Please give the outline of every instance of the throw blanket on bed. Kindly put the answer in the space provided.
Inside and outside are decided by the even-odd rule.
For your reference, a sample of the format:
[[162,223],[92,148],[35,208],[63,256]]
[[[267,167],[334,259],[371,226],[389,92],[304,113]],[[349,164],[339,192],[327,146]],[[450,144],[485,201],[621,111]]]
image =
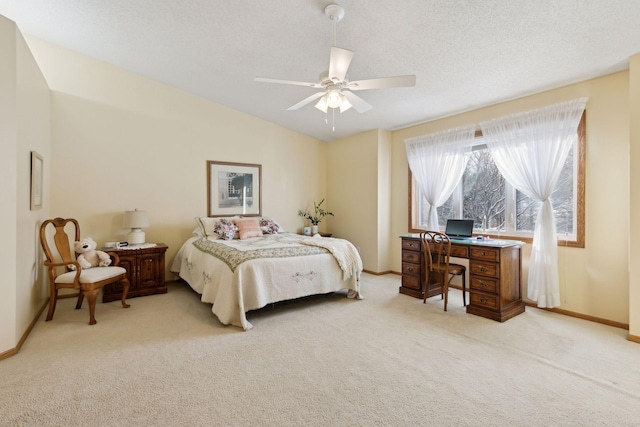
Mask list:
[[315,247],[306,247],[298,245],[301,239],[293,239],[287,236],[278,236],[272,235],[269,239],[259,238],[243,240],[233,240],[229,241],[217,240],[211,241],[204,237],[193,242],[193,245],[201,251],[209,254],[224,262],[234,273],[240,264],[250,260],[265,258],[280,258],[315,255],[325,253],[325,250]]
[[333,255],[343,272],[343,280],[346,280],[352,277],[354,277],[359,280],[360,274],[363,268],[361,260],[356,248],[348,241],[341,239],[316,237],[304,240],[299,243],[305,245],[318,247],[326,249]]

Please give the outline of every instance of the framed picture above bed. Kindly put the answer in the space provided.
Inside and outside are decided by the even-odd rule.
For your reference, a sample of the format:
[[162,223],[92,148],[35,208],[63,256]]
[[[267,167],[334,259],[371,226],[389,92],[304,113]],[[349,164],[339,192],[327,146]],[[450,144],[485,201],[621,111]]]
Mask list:
[[207,193],[208,217],[231,216],[237,215],[246,216],[261,216],[261,165],[255,164],[236,163],[212,161],[207,161]]

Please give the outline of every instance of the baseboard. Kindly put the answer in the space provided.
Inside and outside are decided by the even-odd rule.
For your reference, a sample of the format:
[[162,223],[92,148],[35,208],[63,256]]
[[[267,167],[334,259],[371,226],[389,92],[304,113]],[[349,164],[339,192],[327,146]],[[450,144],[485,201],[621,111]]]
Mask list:
[[391,271],[376,272],[365,269],[363,269],[363,272],[366,273],[374,275],[385,275],[391,273]]
[[6,351],[0,354],[0,361],[4,360],[17,354],[20,350],[27,338],[31,331],[32,331],[43,312],[47,307],[49,299],[47,298],[26,330],[23,334],[16,347],[12,349]]
[[574,312],[562,309],[556,308],[543,308],[537,307],[534,303],[526,302],[525,301],[525,305],[531,307],[560,314],[591,321],[602,324],[619,328],[629,330],[629,325],[623,323],[597,317]]
[[627,339],[628,340],[633,342],[638,343],[640,344],[640,336],[639,336],[628,334]]

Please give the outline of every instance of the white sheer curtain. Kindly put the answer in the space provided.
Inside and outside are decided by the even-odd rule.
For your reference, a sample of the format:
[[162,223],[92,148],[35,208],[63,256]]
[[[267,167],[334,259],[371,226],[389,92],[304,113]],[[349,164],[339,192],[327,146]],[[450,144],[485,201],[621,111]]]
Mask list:
[[437,208],[446,202],[461,179],[465,169],[468,157],[466,154],[469,150],[475,134],[475,124],[466,127],[453,129],[442,132],[412,138],[405,140],[406,150],[410,170],[418,183],[422,192],[429,206],[427,230],[439,231]]
[[488,147],[498,169],[505,179],[518,190],[531,198],[541,202],[536,221],[529,267],[528,288],[528,297],[536,302],[539,307],[560,307],[560,298],[557,253],[557,236],[552,204],[549,198],[554,189],[561,171],[572,145],[577,137],[577,127],[587,102],[586,97],[526,112],[516,114],[481,123],[480,125]]

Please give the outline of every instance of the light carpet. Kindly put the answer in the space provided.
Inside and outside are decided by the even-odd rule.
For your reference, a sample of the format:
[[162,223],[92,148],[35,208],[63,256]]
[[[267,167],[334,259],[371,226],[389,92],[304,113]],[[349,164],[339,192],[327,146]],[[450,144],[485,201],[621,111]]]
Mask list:
[[640,424],[640,346],[625,339],[627,331],[531,308],[503,324],[465,313],[459,290],[450,290],[449,312],[443,312],[440,297],[430,298],[425,306],[421,300],[399,294],[400,276],[380,276],[362,275],[363,300],[352,300],[339,293],[286,302],[248,313],[254,328],[247,332],[220,324],[205,303],[184,283],[170,284],[169,294],[130,299],[131,309],[122,309],[118,301],[96,306],[97,325],[88,327],[88,309],[73,310],[74,300],[60,300],[53,322],[44,322],[43,315],[18,355],[0,362],[0,425],[119,426],[123,425],[202,426],[411,426],[422,425],[445,426],[628,426]]

